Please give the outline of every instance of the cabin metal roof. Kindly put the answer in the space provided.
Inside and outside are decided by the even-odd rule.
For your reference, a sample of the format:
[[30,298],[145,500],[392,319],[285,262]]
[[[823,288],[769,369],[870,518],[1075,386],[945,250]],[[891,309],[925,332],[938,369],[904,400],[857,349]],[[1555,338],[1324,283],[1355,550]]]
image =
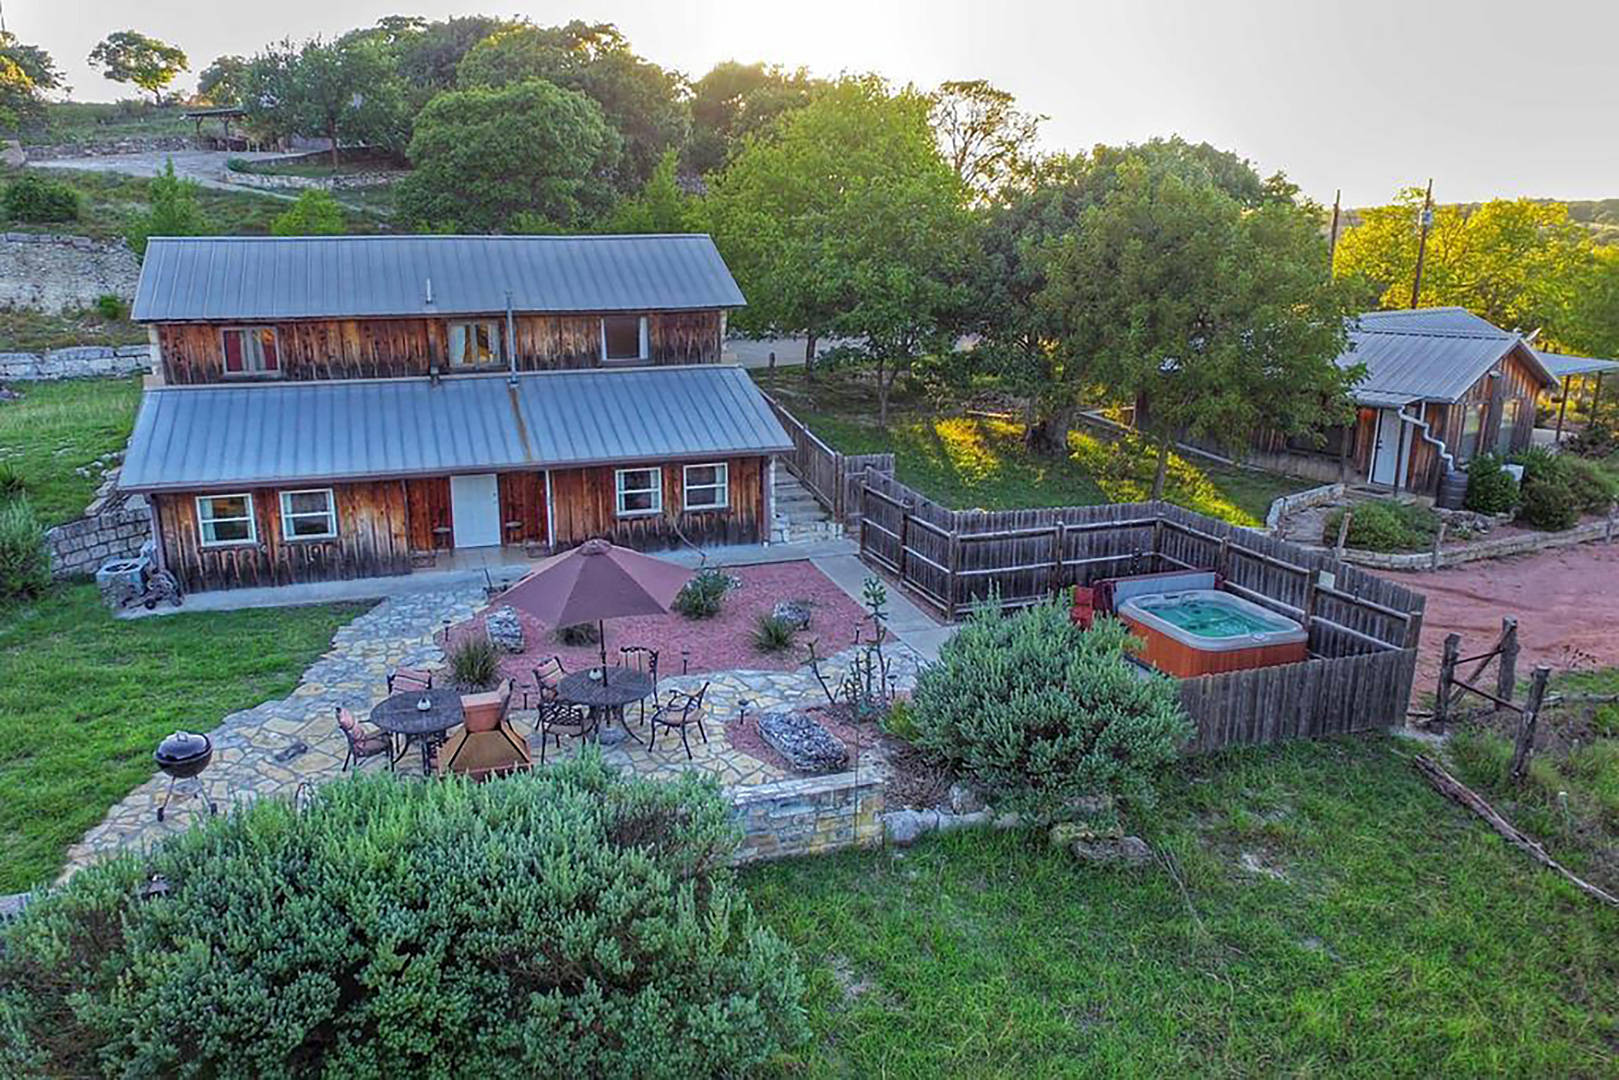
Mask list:
[[508,300],[517,312],[566,312],[687,310],[739,307],[746,301],[709,236],[698,234],[673,235],[517,236],[160,237],[149,240],[132,309],[135,321],[238,321],[316,318],[448,316],[505,312]]
[[1550,353],[1536,350],[1536,355],[1543,367],[1555,377],[1561,379],[1576,375],[1601,374],[1619,370],[1619,361],[1585,357],[1568,354]]
[[505,374],[409,379],[153,388],[145,393],[119,479],[120,488],[131,491],[206,489],[638,462],[687,461],[790,451],[792,442],[745,371],[732,365],[529,373],[511,381]]
[[1337,358],[1341,368],[1364,365],[1367,373],[1351,392],[1358,403],[1378,407],[1394,407],[1418,400],[1449,402],[1459,401],[1478,380],[1516,350],[1527,365],[1549,386],[1556,381],[1520,335],[1500,329],[1462,308],[1433,308],[1407,311],[1365,313],[1350,323],[1350,348]]

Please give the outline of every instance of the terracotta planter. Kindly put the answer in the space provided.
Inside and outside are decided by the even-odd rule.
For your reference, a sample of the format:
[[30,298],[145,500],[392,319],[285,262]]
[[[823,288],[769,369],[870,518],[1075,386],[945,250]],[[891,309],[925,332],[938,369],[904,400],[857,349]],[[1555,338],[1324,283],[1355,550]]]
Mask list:
[[490,732],[498,729],[505,710],[509,687],[504,686],[495,690],[481,693],[461,694],[461,701],[464,715],[463,722],[468,733]]

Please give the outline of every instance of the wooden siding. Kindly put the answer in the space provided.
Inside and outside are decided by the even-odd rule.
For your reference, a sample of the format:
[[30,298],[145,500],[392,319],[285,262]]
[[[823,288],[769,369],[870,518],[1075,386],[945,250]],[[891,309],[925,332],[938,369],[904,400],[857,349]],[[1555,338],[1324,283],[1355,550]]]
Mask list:
[[539,471],[531,472],[510,472],[498,474],[499,495],[501,510],[502,539],[505,544],[542,544],[547,542],[545,474]]
[[[295,381],[423,376],[435,365],[448,375],[448,320],[420,318],[311,320],[272,322],[277,334],[280,375],[224,377],[222,327],[247,325],[239,322],[160,324],[156,328],[164,378],[173,385],[280,378]],[[518,369],[526,371],[600,367],[600,316],[595,314],[516,315],[514,340]],[[653,312],[648,314],[648,362],[656,364],[714,363],[720,359],[722,314],[718,309],[692,312]],[[458,368],[454,371],[506,369],[504,357],[479,369]],[[498,322],[504,334],[504,313],[479,317]]]
[[559,550],[595,537],[605,537],[620,545],[650,549],[680,547],[683,536],[694,544],[737,544],[762,542],[768,535],[769,523],[766,519],[763,457],[728,458],[729,510],[685,512],[680,509],[683,499],[683,464],[662,465],[663,513],[623,518],[616,516],[616,467],[553,470],[551,474],[554,542]]
[[338,532],[335,539],[289,541],[282,538],[279,491],[272,489],[251,489],[257,542],[210,547],[202,545],[196,505],[197,494],[233,494],[240,491],[155,494],[165,564],[189,591],[264,586],[398,574],[409,571],[407,503],[403,486],[397,481],[333,485]]
[[445,477],[406,479],[404,486],[406,496],[409,528],[409,546],[412,551],[427,551],[453,548],[453,519],[449,479]]

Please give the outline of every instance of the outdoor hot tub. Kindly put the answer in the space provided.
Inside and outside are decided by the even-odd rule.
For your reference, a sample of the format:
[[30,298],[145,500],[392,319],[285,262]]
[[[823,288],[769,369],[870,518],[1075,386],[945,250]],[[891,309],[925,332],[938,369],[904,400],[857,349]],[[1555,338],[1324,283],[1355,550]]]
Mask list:
[[1207,588],[1133,595],[1117,604],[1116,614],[1146,643],[1140,657],[1155,669],[1180,678],[1303,661],[1307,658],[1307,633],[1299,623],[1237,596]]

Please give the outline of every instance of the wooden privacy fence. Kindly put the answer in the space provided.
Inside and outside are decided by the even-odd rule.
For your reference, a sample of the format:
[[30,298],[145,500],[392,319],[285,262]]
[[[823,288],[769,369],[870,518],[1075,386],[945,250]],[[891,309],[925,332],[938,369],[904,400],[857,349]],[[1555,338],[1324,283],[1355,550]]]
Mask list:
[[763,396],[794,444],[794,450],[780,459],[837,521],[847,524],[858,517],[857,507],[860,490],[868,473],[891,475],[895,469],[893,453],[850,455],[834,450],[791,413],[768,395]]

